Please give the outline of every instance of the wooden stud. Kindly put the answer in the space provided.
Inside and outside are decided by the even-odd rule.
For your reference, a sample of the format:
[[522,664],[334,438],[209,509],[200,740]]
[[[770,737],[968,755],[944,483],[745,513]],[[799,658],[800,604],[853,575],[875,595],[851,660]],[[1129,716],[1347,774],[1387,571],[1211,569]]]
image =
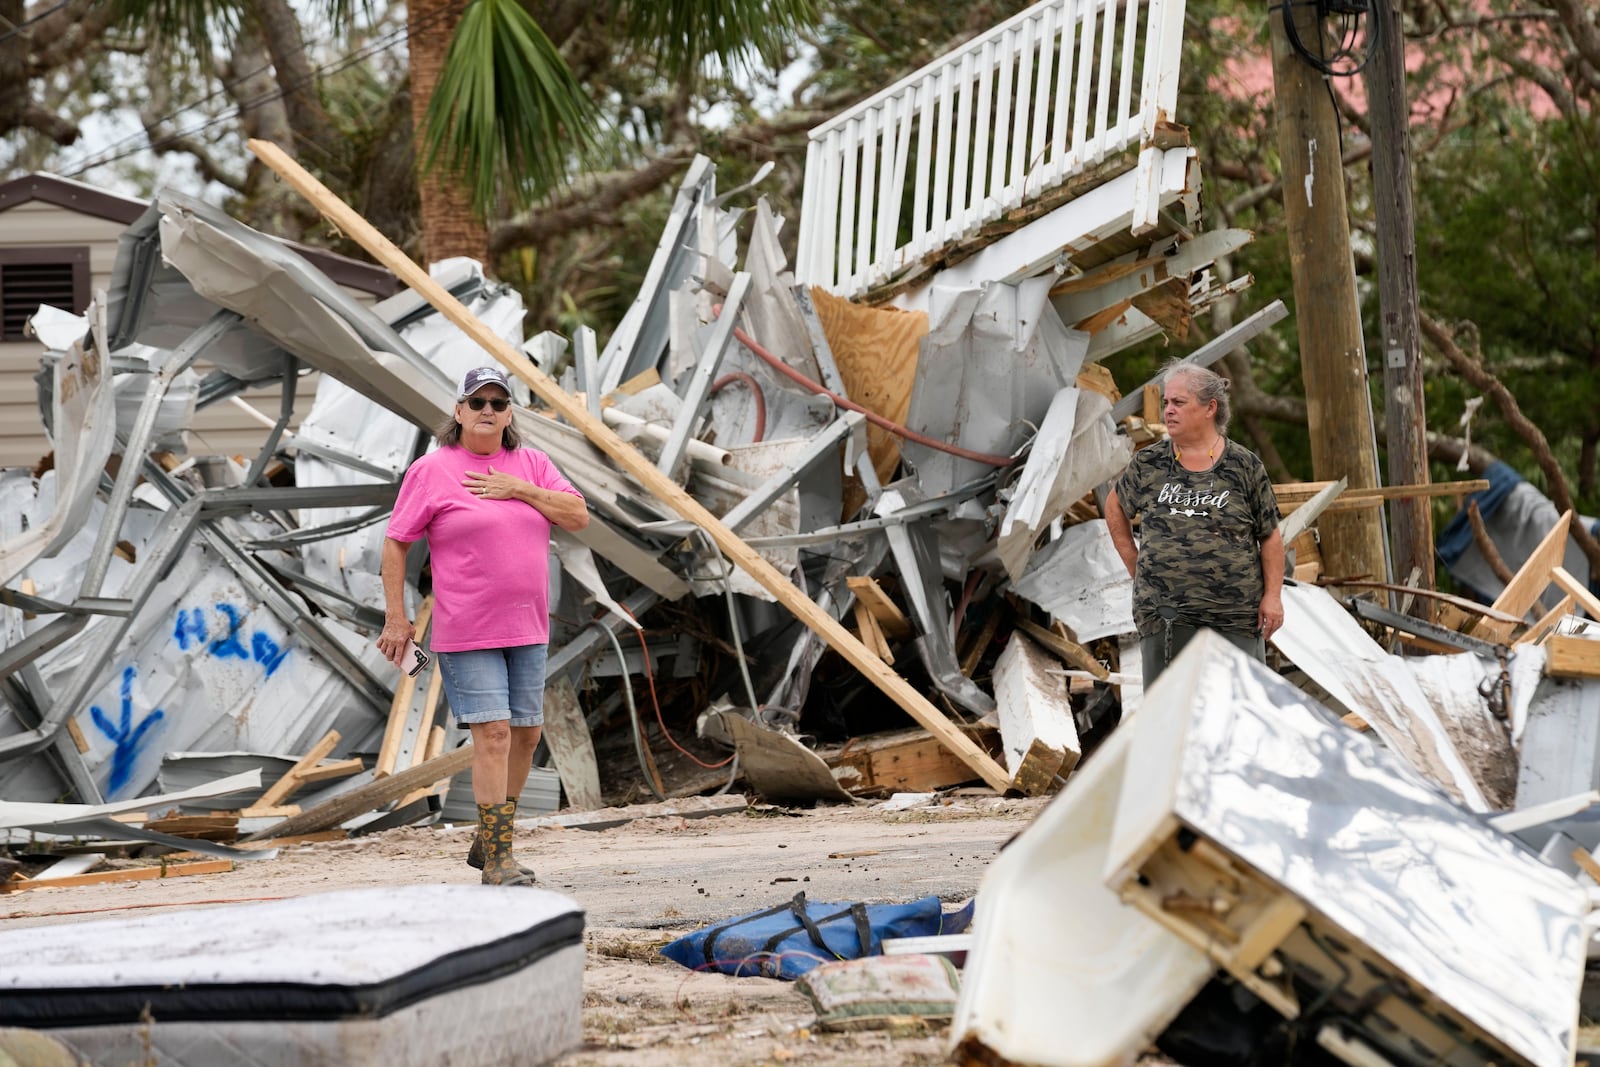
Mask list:
[[101,872],[41,881],[23,879],[0,882],[0,894],[42,888],[61,888],[108,883],[153,880],[164,878],[229,872],[233,869],[233,860],[215,859],[191,863],[175,864]]
[[421,719],[417,733],[418,740],[413,747],[411,766],[416,766],[432,756],[427,754],[426,750],[431,744],[431,737],[438,705],[442,692],[442,671],[436,668],[433,672],[425,696]]
[[[19,591],[26,596],[37,596],[37,587],[34,581],[29,578],[22,578],[19,583]],[[22,616],[24,620],[33,620],[37,618],[36,613],[25,610]]]
[[[394,773],[415,693],[416,677],[403,673],[394,695],[374,771],[374,778],[383,778]],[[417,614],[413,638],[420,646],[423,642],[432,613],[433,601],[431,594],[422,601]],[[437,665],[432,665],[433,673],[438,674]]]
[[408,794],[419,786],[451,777],[470,766],[473,756],[473,745],[467,744],[420,765],[374,781],[343,794],[245,838],[249,841],[314,832],[328,829],[356,816],[376,809]]
[[[418,746],[417,752],[422,756],[416,763],[422,763],[436,758],[442,753],[446,735],[444,726],[433,725],[428,733],[425,746]],[[397,807],[402,808],[429,795],[442,794],[448,789],[450,779],[446,777],[437,782],[419,788],[404,797],[398,802]]]
[[365,768],[363,762],[358,756],[342,760],[319,764],[297,776],[303,786],[359,773]]
[[1082,646],[1064,638],[1026,619],[1017,619],[1017,627],[1039,642],[1043,646],[1074,665],[1093,674],[1098,679],[1105,680],[1110,672],[1102,665]]
[[846,579],[848,587],[856,594],[858,601],[863,603],[877,621],[884,634],[901,640],[912,636],[912,626],[904,614],[872,577],[852,577]]
[[1600,865],[1586,849],[1580,847],[1573,850],[1571,857],[1576,864],[1593,880],[1600,883]]
[[[1488,489],[1490,484],[1487,480],[1476,479],[1449,482],[1347,489],[1325,510],[1332,511],[1376,507],[1384,500],[1440,497],[1467,494]],[[1282,514],[1290,513],[1333,482],[1326,481],[1275,483],[1273,487]]]
[[993,788],[1005,789],[1010,776],[923,695],[881,661],[836,620],[796,588],[792,582],[683,489],[660,472],[650,460],[626,442],[494,332],[370,224],[273,143],[254,138],[246,145],[263,163],[293,187],[346,236],[352,239],[532,389],[533,393],[678,514],[706,531],[722,552],[918,722],[949,746]]
[[301,814],[301,805],[290,805],[268,806],[257,805],[240,809],[238,815],[240,819],[257,818],[287,818]]
[[321,762],[339,742],[340,734],[335,730],[330,730],[271,787],[263,793],[253,807],[268,809],[277,807],[304,783],[303,774]]
[[1590,592],[1587,586],[1578,580],[1561,566],[1557,565],[1551,569],[1550,579],[1574,599],[1577,605],[1583,609],[1593,620],[1600,621],[1600,599]]
[[75,718],[70,717],[66,720],[65,727],[75,746],[80,754],[87,754],[90,750],[90,745],[81,728],[77,723]]
[[1513,643],[1516,646],[1535,644],[1572,612],[1575,601],[1573,596],[1569,594],[1541,618]]
[[885,664],[892,664],[894,660],[884,635],[877,620],[862,600],[858,599],[853,604],[854,614],[861,643],[868,648],[874,650]]
[[[1570,510],[1561,516],[1539,545],[1533,551],[1492,605],[1493,609],[1521,618],[1535,605],[1553,579],[1552,569],[1558,567],[1564,557],[1572,514]],[[1474,629],[1474,635],[1493,642],[1504,642],[1514,628],[1513,624],[1486,619]]]
[[1142,395],[1142,416],[1147,426],[1164,425],[1162,397],[1162,386],[1154,381],[1144,385]]

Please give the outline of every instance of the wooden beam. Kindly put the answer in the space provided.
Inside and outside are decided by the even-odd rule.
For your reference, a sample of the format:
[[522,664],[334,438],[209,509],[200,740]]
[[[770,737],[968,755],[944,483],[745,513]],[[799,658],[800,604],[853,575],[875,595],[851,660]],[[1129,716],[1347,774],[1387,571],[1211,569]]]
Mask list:
[[[413,761],[413,766],[435,759],[442,754],[446,738],[446,729],[440,725],[432,725],[427,733],[425,745],[420,743],[416,748],[417,758]],[[396,809],[403,808],[414,802],[435,794],[441,795],[448,789],[450,778],[446,777],[437,782],[419,787],[397,801]]]
[[311,833],[335,827],[349,819],[390,803],[408,794],[417,787],[452,777],[470,766],[473,755],[473,745],[465,744],[436,758],[357,788],[245,838],[249,841]]
[[414,744],[410,765],[415,766],[439,753],[428,751],[432,744],[432,732],[438,704],[442,693],[442,670],[435,665],[425,696],[421,719]]
[[912,627],[905,615],[883,590],[874,578],[851,576],[846,579],[847,585],[865,605],[879,624],[884,634],[901,640],[912,636]]
[[1561,566],[1557,565],[1551,568],[1550,579],[1574,599],[1577,605],[1585,611],[1592,620],[1600,621],[1600,599],[1595,596],[1584,583],[1579,581]]
[[1018,619],[1016,626],[1046,648],[1078,667],[1089,672],[1099,679],[1104,680],[1108,677],[1110,671],[1102,665],[1082,646],[1066,639],[1026,619]]
[[[415,676],[403,673],[395,690],[374,771],[374,778],[382,778],[394,773],[417,685]],[[431,595],[424,598],[418,610],[415,622],[413,639],[419,646],[423,644],[433,608],[433,599]],[[432,670],[436,676],[439,672],[438,664],[432,664]]]
[[275,144],[254,138],[247,145],[262,162],[298,191],[342,233],[352,239],[527,385],[531,391],[679,515],[705,530],[722,552],[918,722],[951,748],[993,788],[1004,789],[1010,780],[1003,769],[968,738],[954,722],[850,634],[846,628],[797,589],[795,585],[683,489],[660,472],[644,455],[632,447],[495,333],[348,205],[342,202]]
[[42,881],[24,879],[0,882],[0,894],[42,888],[60,888],[118,882],[142,881],[173,877],[227,872],[233,870],[233,860],[215,859],[191,863],[173,864],[93,873]]
[[974,772],[925,730],[913,729],[849,742],[840,752],[819,754],[833,770],[846,769],[838,779],[852,794],[899,792],[925,792],[975,781]]
[[[1541,542],[1533,551],[1492,605],[1495,610],[1521,618],[1533,607],[1553,579],[1551,571],[1563,561],[1572,514],[1570,510],[1563,514]],[[1504,642],[1513,629],[1513,625],[1486,619],[1474,630],[1474,635],[1490,641]]]
[[863,645],[875,651],[886,665],[894,662],[893,656],[877,620],[862,600],[857,599],[853,605],[854,614],[860,639]]
[[1517,646],[1531,644],[1536,644],[1564,618],[1572,612],[1575,601],[1573,596],[1568,594],[1557,606],[1549,611],[1513,643]]
[[1543,643],[1547,656],[1545,673],[1551,677],[1585,679],[1600,678],[1600,640],[1578,636],[1557,634],[1551,636]]
[[360,773],[364,768],[363,762],[358,756],[327,763],[321,763],[298,776],[302,786]]
[[253,807],[262,808],[277,807],[305,782],[303,774],[313,768],[329,755],[341,738],[337,730],[330,730],[271,787],[262,794]]
[[[1331,511],[1378,507],[1383,501],[1392,500],[1464,495],[1488,489],[1490,484],[1487,480],[1476,479],[1451,482],[1388,486],[1362,489],[1347,489],[1326,510]],[[1333,482],[1306,482],[1302,483],[1280,483],[1273,486],[1281,511],[1287,515]]]

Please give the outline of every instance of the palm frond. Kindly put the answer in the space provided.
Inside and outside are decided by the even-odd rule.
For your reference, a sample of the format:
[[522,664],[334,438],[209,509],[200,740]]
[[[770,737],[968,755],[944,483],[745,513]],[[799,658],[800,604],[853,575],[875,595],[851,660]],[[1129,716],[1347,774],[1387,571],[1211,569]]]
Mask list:
[[544,31],[516,0],[472,0],[460,19],[429,105],[425,139],[425,168],[441,166],[470,184],[472,202],[480,214],[488,214],[503,186],[523,206],[565,181],[569,163],[592,151],[599,114]]
[[114,24],[141,29],[160,39],[200,46],[208,44],[216,32],[231,39],[239,25],[244,7],[243,0],[114,0],[112,14]]
[[746,65],[754,54],[772,59],[803,29],[815,24],[819,17],[814,0],[627,0],[625,24],[631,37],[656,47],[664,73],[679,75],[693,71],[706,57],[714,57],[728,66]]

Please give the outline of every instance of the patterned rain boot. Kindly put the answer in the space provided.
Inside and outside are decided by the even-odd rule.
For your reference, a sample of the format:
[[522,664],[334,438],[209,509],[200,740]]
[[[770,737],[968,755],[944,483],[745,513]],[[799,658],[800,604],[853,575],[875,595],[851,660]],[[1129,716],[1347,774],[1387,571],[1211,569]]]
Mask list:
[[478,804],[481,828],[480,833],[485,842],[486,854],[481,880],[483,884],[507,886],[533,885],[533,878],[521,872],[512,854],[515,804],[512,800],[498,804]]
[[[487,853],[481,811],[485,806],[480,804],[480,819],[478,828],[474,835],[467,857],[467,863],[475,869],[483,870]],[[535,878],[533,869],[518,865],[519,872],[531,881]],[[512,807],[512,819],[514,823],[517,798],[508,796],[507,801]]]

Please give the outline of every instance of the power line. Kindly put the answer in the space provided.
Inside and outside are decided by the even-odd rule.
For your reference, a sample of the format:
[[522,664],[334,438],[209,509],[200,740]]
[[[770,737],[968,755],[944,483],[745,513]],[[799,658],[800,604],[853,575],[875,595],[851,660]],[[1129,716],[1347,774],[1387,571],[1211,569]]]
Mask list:
[[[253,107],[279,99],[312,83],[321,75],[337,73],[372,56],[387,50],[410,33],[413,27],[401,26],[382,35],[355,51],[309,72],[307,76],[242,102],[228,112],[174,133],[119,152],[115,150],[140,138],[141,133],[130,134],[116,141],[85,162],[65,172],[64,177],[75,178],[92,169],[108,165],[144,151],[162,148],[191,137],[219,124],[236,120]],[[229,88],[268,69],[264,67],[174,112],[152,125],[158,125],[197,108]],[[452,10],[444,8],[419,23],[414,29],[425,29],[449,16]],[[147,127],[142,133],[147,137],[150,131]]]
[[0,37],[0,43],[7,41],[21,33],[25,28],[38,22],[67,6],[73,0],[60,0],[56,4],[34,16],[19,23]]

